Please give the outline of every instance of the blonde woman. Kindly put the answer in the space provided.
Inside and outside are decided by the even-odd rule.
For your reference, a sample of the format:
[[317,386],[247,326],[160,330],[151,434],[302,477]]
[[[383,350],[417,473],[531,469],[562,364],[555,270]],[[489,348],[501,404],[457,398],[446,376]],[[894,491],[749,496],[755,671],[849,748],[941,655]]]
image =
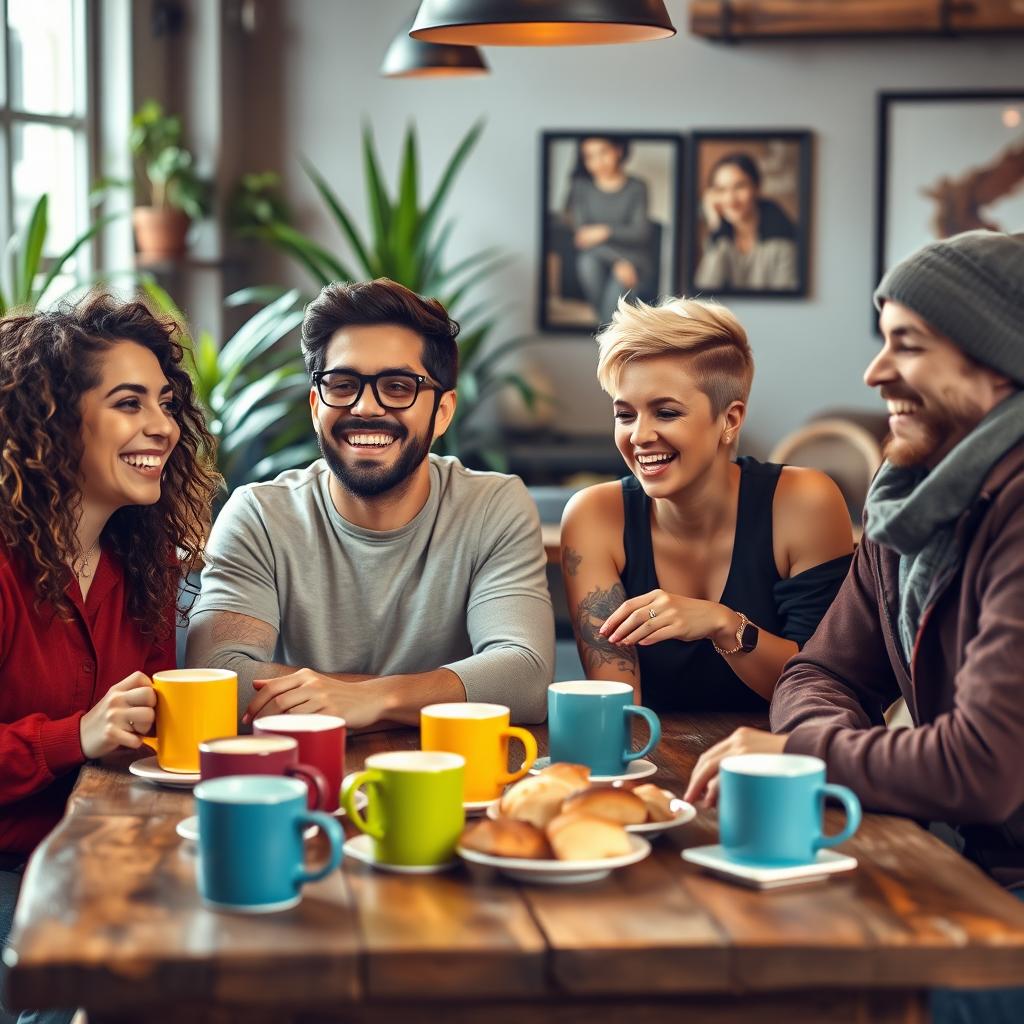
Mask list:
[[743,327],[724,306],[696,300],[673,299],[656,306],[621,302],[609,326],[599,334],[598,380],[613,400],[615,441],[632,475],[580,491],[568,504],[562,522],[562,569],[580,656],[588,677],[628,681],[645,704],[658,710],[764,710],[786,662],[810,637],[846,575],[853,547],[849,515],[838,487],[823,473],[734,458],[753,376],[752,356]]

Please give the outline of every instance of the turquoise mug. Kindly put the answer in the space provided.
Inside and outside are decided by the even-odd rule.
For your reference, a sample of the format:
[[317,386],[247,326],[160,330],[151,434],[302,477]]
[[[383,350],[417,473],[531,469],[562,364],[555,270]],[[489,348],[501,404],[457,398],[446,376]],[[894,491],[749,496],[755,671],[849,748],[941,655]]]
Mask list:
[[[343,833],[338,821],[326,813],[307,811],[308,786],[299,779],[280,776],[251,775],[222,777],[201,782],[194,789],[199,822],[197,881],[202,900],[210,907],[245,913],[266,913],[288,909],[301,902],[301,885],[324,877],[339,867],[342,856]],[[303,830],[310,825],[316,825],[325,833],[331,849],[327,862],[316,870],[305,870]]]
[[[630,762],[643,757],[655,748],[661,736],[660,720],[653,710],[633,704],[634,690],[629,684],[615,681],[586,680],[552,683],[548,688],[549,749],[552,762],[567,762],[587,765],[595,775],[608,776],[625,774]],[[631,726],[634,717],[646,719],[650,734],[647,744],[637,751],[632,751]]]
[[[847,787],[826,783],[826,765],[817,757],[789,754],[745,754],[724,758],[719,769],[719,815],[720,841],[727,857],[739,863],[768,867],[797,866],[813,862],[819,850],[838,845],[855,834],[861,820],[861,806],[855,794]],[[845,808],[847,826],[835,836],[825,835],[823,831],[824,802],[827,796],[839,800]]]

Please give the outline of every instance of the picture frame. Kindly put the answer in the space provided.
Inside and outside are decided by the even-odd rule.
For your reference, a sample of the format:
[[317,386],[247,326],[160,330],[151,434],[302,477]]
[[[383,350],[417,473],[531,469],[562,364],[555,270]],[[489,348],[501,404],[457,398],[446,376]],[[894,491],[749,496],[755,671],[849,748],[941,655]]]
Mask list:
[[812,132],[805,130],[734,130],[695,131],[691,137],[686,219],[689,225],[687,294],[718,297],[801,298],[808,294],[812,183]]
[[930,241],[975,228],[987,227],[999,230],[1024,230],[1024,90],[885,91],[878,94],[877,193],[875,273],[876,285],[891,266]]
[[[541,134],[540,248],[538,302],[538,326],[542,332],[593,333],[610,319],[619,295],[633,295],[650,302],[677,293],[684,237],[681,223],[684,141],[680,134],[599,129],[546,131]],[[613,181],[624,176],[627,184],[615,189],[601,188],[602,180]],[[608,232],[588,228],[608,228]]]

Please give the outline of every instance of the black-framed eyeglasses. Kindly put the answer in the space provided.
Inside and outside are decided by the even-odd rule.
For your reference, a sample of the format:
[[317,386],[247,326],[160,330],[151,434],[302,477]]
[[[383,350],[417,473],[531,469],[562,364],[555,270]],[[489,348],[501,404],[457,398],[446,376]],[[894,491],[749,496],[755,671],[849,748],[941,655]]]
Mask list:
[[312,373],[312,379],[321,400],[325,405],[335,408],[349,408],[358,403],[368,383],[378,404],[383,408],[397,410],[410,408],[416,401],[421,389],[441,391],[440,386],[432,382],[426,376],[404,371],[387,371],[372,375],[367,375],[349,370],[325,370]]

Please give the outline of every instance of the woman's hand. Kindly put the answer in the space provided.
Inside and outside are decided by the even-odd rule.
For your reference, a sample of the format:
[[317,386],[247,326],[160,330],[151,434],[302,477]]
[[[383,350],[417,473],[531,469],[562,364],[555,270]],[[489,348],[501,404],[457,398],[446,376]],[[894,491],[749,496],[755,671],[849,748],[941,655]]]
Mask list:
[[713,190],[709,189],[704,192],[702,199],[702,211],[709,234],[713,234],[720,227],[722,219],[721,211],[713,197]]
[[575,233],[575,246],[580,249],[590,249],[607,241],[612,234],[609,225],[597,224],[585,225],[577,229]]
[[617,281],[627,290],[633,290],[637,287],[639,279],[636,268],[633,263],[625,259],[620,259],[615,261],[612,267],[612,272]]
[[122,747],[137,749],[142,745],[142,736],[149,732],[155,722],[156,693],[149,677],[138,670],[112,686],[96,705],[82,716],[80,723],[80,743],[85,757],[91,759],[100,757]]
[[600,633],[612,643],[625,646],[654,644],[668,639],[691,641],[727,634],[734,635],[739,623],[738,614],[720,604],[671,594],[659,589],[623,602],[602,625]]

